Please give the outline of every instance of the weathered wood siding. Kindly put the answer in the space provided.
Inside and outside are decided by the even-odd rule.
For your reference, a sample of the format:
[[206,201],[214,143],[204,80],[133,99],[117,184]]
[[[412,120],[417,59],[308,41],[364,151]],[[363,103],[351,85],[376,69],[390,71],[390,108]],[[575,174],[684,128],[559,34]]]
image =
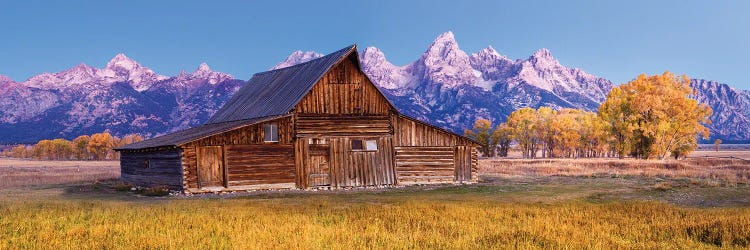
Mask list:
[[426,146],[420,147],[411,146],[413,147],[395,147],[396,157],[396,168],[398,175],[398,179],[399,183],[404,185],[420,183],[451,182],[455,180],[454,148],[449,146],[431,147]]
[[455,162],[455,173],[456,181],[461,182],[473,182],[477,181],[477,170],[478,154],[477,150],[473,150],[472,147],[464,146],[456,146],[455,149],[454,164]]
[[122,151],[120,160],[121,170],[121,181],[141,186],[167,186],[181,189],[183,185],[182,180],[182,168],[180,158],[180,149],[172,149],[170,150],[165,150],[146,152]]
[[197,170],[199,185],[199,187],[219,187],[226,186],[226,180],[223,147],[221,146],[200,146],[196,148],[197,156]]
[[469,140],[443,130],[407,117],[395,114],[392,118],[394,130],[394,143],[396,147],[396,165],[400,184],[439,182],[477,182],[477,165],[478,161],[476,145]]
[[298,114],[328,114],[332,115],[343,114],[382,115],[388,115],[390,111],[390,106],[387,101],[377,89],[359,69],[352,59],[353,55],[335,66],[327,73],[323,77],[297,105],[295,109]]
[[226,146],[226,160],[228,172],[228,182],[229,186],[237,186],[267,184],[290,183],[295,183],[294,149],[292,144],[271,144],[269,145],[230,145]]
[[[362,138],[336,137],[319,138],[316,142],[313,138],[300,138],[295,145],[297,169],[299,174],[297,179],[298,187],[303,188],[313,187],[330,182],[330,187],[380,186],[397,184],[393,158],[394,155],[391,136]],[[351,139],[358,139],[377,140],[378,150],[372,151],[357,151],[351,150]],[[325,177],[320,172],[326,168],[328,172],[328,180],[320,180]],[[320,157],[320,149],[327,149],[328,156]],[[323,166],[321,166],[321,158],[327,159]]]
[[242,127],[222,133],[211,136],[182,145],[183,147],[198,146],[234,145],[264,144],[264,124],[278,124],[279,142],[281,144],[291,144],[293,139],[294,132],[293,131],[292,118],[290,116],[270,121]]
[[[294,147],[292,143],[294,139],[293,127],[293,120],[291,116],[239,128],[191,142],[181,146],[185,188],[194,191],[199,191],[201,187],[198,176],[199,172],[197,162],[200,158],[197,152],[199,148],[207,146],[220,146],[222,153],[222,158],[225,169],[224,176],[225,188],[229,190],[262,188],[285,187],[294,186],[296,175],[294,168]],[[264,142],[264,124],[278,124],[279,142]]]
[[446,146],[467,145],[471,144],[471,142],[461,137],[416,120],[400,115],[394,114],[392,117],[392,121],[394,129],[394,142],[396,146]]
[[310,115],[299,115],[296,119],[296,137],[303,137],[340,136],[380,136],[393,134],[389,116],[332,116]]

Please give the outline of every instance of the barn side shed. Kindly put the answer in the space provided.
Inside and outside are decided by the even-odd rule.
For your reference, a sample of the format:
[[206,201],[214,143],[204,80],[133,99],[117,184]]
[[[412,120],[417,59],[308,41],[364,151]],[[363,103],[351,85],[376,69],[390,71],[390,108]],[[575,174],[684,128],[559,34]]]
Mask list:
[[256,189],[329,188],[375,186],[381,187],[401,185],[440,183],[469,183],[477,181],[477,143],[470,139],[422,121],[404,115],[390,102],[361,70],[356,46],[353,45],[320,58],[290,67],[258,73],[203,125],[117,148],[121,153],[122,180],[143,186],[164,185],[195,193],[202,192],[248,190]]

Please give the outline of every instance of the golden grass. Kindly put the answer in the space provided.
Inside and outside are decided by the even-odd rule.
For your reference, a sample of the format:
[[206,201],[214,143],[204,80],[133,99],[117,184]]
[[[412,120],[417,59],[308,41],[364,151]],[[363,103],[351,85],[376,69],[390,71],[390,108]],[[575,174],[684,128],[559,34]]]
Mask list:
[[694,178],[705,182],[719,181],[733,185],[750,183],[750,162],[728,159],[713,159],[659,160],[609,159],[585,159],[488,159],[480,162],[480,169],[483,174],[504,177],[565,176],[569,177],[588,176],[633,176],[675,178]]
[[0,248],[42,248],[46,249],[115,248],[205,249],[210,248],[254,249],[325,248],[337,249],[364,248],[408,249],[421,248],[456,249],[495,248],[702,248],[709,246],[750,247],[750,208],[703,209],[685,208],[650,202],[618,202],[598,204],[579,202],[569,202],[550,205],[509,203],[472,199],[470,194],[465,201],[413,200],[408,199],[385,203],[374,201],[360,203],[334,197],[297,197],[285,199],[175,200],[154,202],[90,201],[60,201],[0,203]]
[[0,188],[53,185],[76,183],[91,181],[119,178],[120,170],[118,161],[42,161],[4,158],[0,158]]
[[[747,195],[747,186],[712,188],[687,188],[666,183],[643,189],[630,190],[627,183],[610,178],[579,178],[550,178],[546,184],[534,183],[538,176],[573,176],[604,174],[643,176],[700,176],[695,168],[706,168],[713,181],[723,184],[728,164],[722,161],[683,163],[621,160],[482,160],[480,164],[485,174],[519,177],[521,181],[478,185],[419,188],[374,191],[261,193],[248,196],[213,196],[154,198],[136,197],[134,192],[117,192],[128,188],[115,182],[91,185],[57,185],[58,181],[40,181],[54,186],[30,189],[18,186],[0,190],[0,249],[299,249],[303,248],[348,249],[412,249],[416,248],[459,249],[517,248],[530,249],[565,248],[695,249],[717,247],[750,248],[750,207],[701,208],[672,205],[652,200],[662,197],[681,197],[695,190],[707,194],[696,198],[720,199],[727,190],[736,190],[735,194]],[[16,162],[13,171],[49,167],[53,176],[72,176],[67,171],[57,175],[54,169],[66,169],[78,166],[75,162]],[[110,162],[89,162],[80,170],[94,173],[119,170]],[[83,181],[95,182],[97,174],[82,173],[79,177]],[[735,168],[732,173],[747,173],[741,168]],[[9,165],[0,160],[0,171]],[[631,183],[655,183],[651,181],[635,181]],[[14,175],[28,178],[33,175]]]

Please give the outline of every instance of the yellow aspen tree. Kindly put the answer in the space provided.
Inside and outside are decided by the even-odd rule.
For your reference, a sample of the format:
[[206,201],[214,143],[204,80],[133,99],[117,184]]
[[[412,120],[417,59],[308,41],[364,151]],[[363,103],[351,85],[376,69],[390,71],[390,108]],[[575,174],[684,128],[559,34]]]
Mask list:
[[524,158],[535,158],[538,149],[537,124],[537,113],[534,109],[526,107],[527,108],[522,108],[515,111],[510,114],[506,122],[513,132],[513,136],[516,140]]
[[491,122],[486,119],[477,119],[475,122],[472,130],[466,130],[463,135],[473,139],[482,145],[480,150],[484,156],[489,157],[494,156],[495,144],[490,140],[491,128]]
[[512,129],[505,123],[502,123],[495,128],[491,135],[491,139],[498,147],[498,151],[497,155],[501,157],[507,157],[513,137]]

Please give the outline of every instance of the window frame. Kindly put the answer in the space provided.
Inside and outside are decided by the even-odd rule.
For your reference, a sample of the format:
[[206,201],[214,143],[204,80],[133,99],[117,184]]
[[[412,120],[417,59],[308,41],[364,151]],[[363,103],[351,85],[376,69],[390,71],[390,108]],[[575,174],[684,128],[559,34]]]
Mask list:
[[[378,141],[377,139],[367,138],[359,138],[355,139],[351,139],[350,142],[350,150],[353,152],[377,152],[379,149]],[[362,142],[361,143],[361,149],[355,149],[354,146],[354,140]],[[367,147],[368,142],[374,142],[374,144],[375,148],[373,149]]]
[[[263,142],[266,143],[278,143],[279,141],[278,123],[266,123],[264,124],[263,125]],[[268,141],[267,134],[267,129],[270,130],[271,137]],[[274,137],[275,134],[275,139]]]

